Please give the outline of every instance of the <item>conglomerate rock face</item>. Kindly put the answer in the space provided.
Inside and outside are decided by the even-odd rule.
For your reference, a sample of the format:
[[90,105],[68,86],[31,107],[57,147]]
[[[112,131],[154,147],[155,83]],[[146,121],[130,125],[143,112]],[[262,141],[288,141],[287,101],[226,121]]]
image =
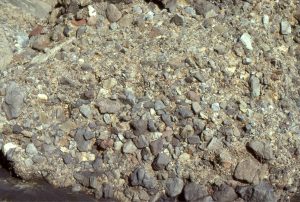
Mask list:
[[300,10],[298,1],[275,1],[241,0],[223,1],[189,0],[136,1],[66,0],[50,1],[26,0],[19,4],[18,0],[10,1],[0,0],[0,45],[1,49],[0,68],[0,145],[1,151],[17,175],[26,180],[41,178],[58,187],[72,187],[73,192],[82,191],[93,194],[96,198],[115,199],[121,201],[158,201],[175,199],[189,201],[287,201],[298,191],[300,164],[299,86],[300,34]]

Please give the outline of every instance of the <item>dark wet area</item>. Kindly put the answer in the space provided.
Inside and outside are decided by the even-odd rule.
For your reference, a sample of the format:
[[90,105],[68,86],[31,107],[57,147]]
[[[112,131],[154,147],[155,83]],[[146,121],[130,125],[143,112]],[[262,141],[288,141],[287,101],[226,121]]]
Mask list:
[[73,193],[70,189],[64,188],[55,188],[45,182],[34,182],[30,183],[26,182],[23,182],[19,179],[11,177],[9,172],[2,168],[0,168],[0,201],[57,201],[83,201],[87,202],[92,201],[96,201],[93,196],[82,193]]

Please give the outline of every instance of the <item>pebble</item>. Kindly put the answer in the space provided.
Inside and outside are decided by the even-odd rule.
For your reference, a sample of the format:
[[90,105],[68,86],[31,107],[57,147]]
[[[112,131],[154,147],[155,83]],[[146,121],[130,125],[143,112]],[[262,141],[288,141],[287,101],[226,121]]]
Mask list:
[[32,42],[31,45],[32,48],[39,51],[44,51],[50,44],[50,40],[48,36],[46,35],[40,35],[35,37],[34,37]]
[[174,197],[180,194],[182,191],[184,184],[184,183],[182,179],[175,177],[177,178],[169,178],[166,182],[165,191],[168,196],[173,197]]
[[253,51],[252,43],[252,39],[250,35],[251,34],[245,33],[244,32],[240,38],[241,43],[245,46],[245,48],[251,51],[252,49]]
[[12,131],[14,134],[21,134],[23,130],[23,129],[20,125],[16,124],[14,126],[13,124]]
[[137,5],[133,5],[132,10],[135,14],[142,14],[143,12],[142,8],[141,7]]
[[28,155],[34,155],[38,154],[38,150],[37,149],[33,143],[29,143],[26,147],[26,149],[25,150]]
[[184,26],[184,17],[178,14],[175,14],[175,16],[171,18],[171,22],[178,26]]
[[81,113],[85,118],[91,118],[92,112],[92,111],[89,105],[82,105],[82,107],[81,105],[79,109]]
[[194,16],[192,17],[196,16],[196,12],[194,8],[189,6],[187,7],[186,8],[185,6],[184,11],[191,16]]
[[145,136],[143,135],[138,136],[137,138],[133,139],[133,141],[137,148],[140,149],[147,147],[149,144],[149,143]]
[[260,96],[261,90],[260,90],[261,88],[260,81],[256,76],[252,75],[250,78],[250,82],[251,94],[252,97],[256,97]]
[[260,168],[260,164],[256,161],[251,159],[250,157],[239,162],[235,169],[234,173],[234,177],[239,180],[249,182],[247,183],[252,183],[256,181],[257,181],[257,173]]
[[85,26],[80,26],[76,31],[76,38],[80,38],[86,33],[87,27]]
[[109,26],[110,30],[114,30],[113,31],[118,29],[119,27],[119,25],[115,22],[111,23]]
[[156,132],[157,130],[157,129],[153,120],[151,119],[149,119],[148,122],[147,127],[150,132]]
[[169,164],[170,160],[170,158],[164,153],[159,153],[155,158],[152,164],[153,171],[154,170],[156,171],[165,169],[165,167]]
[[144,20],[149,21],[153,20],[155,14],[153,13],[155,12],[150,11],[146,13],[144,17]]
[[106,11],[106,14],[107,18],[111,23],[116,22],[122,17],[122,14],[117,7],[113,4],[108,4]]
[[283,20],[282,22],[281,20],[280,26],[280,30],[282,35],[287,35],[291,34],[292,30],[291,26],[289,22],[285,20]]
[[72,155],[68,153],[64,155],[63,156],[63,160],[65,164],[70,164],[75,162],[72,156],[70,156]]
[[147,133],[148,123],[146,120],[140,119],[135,119],[137,120],[133,120],[130,124],[131,128],[132,128],[133,132],[136,136],[139,136]]
[[165,113],[164,112],[161,116],[162,120],[168,127],[172,128],[173,127],[173,123],[171,119],[171,116],[169,114]]
[[110,78],[103,81],[103,88],[108,89],[108,90],[114,88],[118,83],[118,81],[114,78]]
[[180,134],[182,138],[187,138],[193,135],[194,135],[194,130],[192,126],[190,125],[186,125],[183,129]]
[[132,154],[136,152],[137,150],[137,148],[134,143],[130,140],[123,145],[123,149],[122,151],[126,154]]
[[208,195],[207,189],[204,185],[200,185],[193,182],[186,184],[183,191],[184,195],[184,199],[187,201],[196,201],[201,199]]
[[177,110],[176,112],[180,118],[184,119],[187,118],[193,117],[193,115],[194,115],[192,110],[188,107],[186,107],[180,106]]
[[86,152],[90,150],[92,146],[92,142],[90,139],[89,141],[85,140],[84,135],[86,131],[84,131],[86,130],[85,129],[81,129],[81,128],[77,130],[75,135],[74,138],[75,142],[76,140],[77,145],[77,149],[82,152]]
[[213,103],[211,106],[212,110],[215,112],[221,111],[219,110],[221,109],[219,103]]
[[246,201],[261,201],[270,202],[277,201],[278,199],[275,194],[273,188],[269,183],[263,181],[258,184],[254,186],[239,186],[236,188],[236,192],[238,193],[240,197]]
[[156,100],[158,101],[155,101],[154,107],[156,111],[160,110],[164,110],[166,107],[164,103],[160,100]]
[[200,144],[201,140],[200,142],[200,137],[196,135],[193,135],[187,138],[187,142],[190,144]]
[[132,173],[130,176],[130,182],[132,186],[142,186],[146,188],[147,189],[152,189],[156,187],[157,186],[157,182],[156,182],[155,178],[149,175],[144,168],[136,168]]
[[270,143],[266,143],[261,141],[252,141],[248,143],[247,142],[247,147],[254,155],[259,161],[264,160],[270,160],[274,158],[271,146],[270,147]]
[[121,110],[122,106],[121,105],[118,101],[107,99],[100,99],[96,104],[96,105],[102,114],[109,113],[109,114],[113,114],[117,113]]
[[106,124],[110,124],[111,122],[111,118],[109,114],[104,114],[103,117],[103,119]]
[[207,146],[207,149],[211,151],[218,151],[222,149],[223,148],[223,144],[220,139],[219,139],[215,137],[213,137],[210,141]]
[[201,107],[199,103],[197,102],[193,102],[192,104],[192,108],[195,114],[199,114],[201,110]]
[[163,141],[160,137],[160,139],[158,139],[154,141],[151,142],[149,146],[150,146],[150,150],[153,155],[155,156],[161,152],[163,148]]
[[262,19],[262,23],[263,23],[265,29],[268,29],[269,27],[269,16],[267,15],[263,15]]
[[39,94],[38,93],[37,98],[44,101],[48,100],[48,96],[45,94]]
[[235,201],[238,197],[238,196],[233,188],[226,184],[221,184],[223,185],[219,186],[217,190],[213,193],[212,197],[215,201],[230,202]]
[[111,184],[105,183],[103,185],[103,196],[106,200],[107,199],[113,198],[114,192],[114,188]]
[[208,18],[214,17],[216,16],[219,9],[219,8],[212,3],[208,1],[204,0],[198,0],[194,1],[194,7],[198,15],[202,15],[203,17]]
[[8,120],[14,119],[18,117],[19,117],[22,112],[22,111],[24,104],[25,94],[26,96],[24,89],[14,82],[11,82],[6,89],[5,101],[4,101],[3,105],[3,109],[5,113]]

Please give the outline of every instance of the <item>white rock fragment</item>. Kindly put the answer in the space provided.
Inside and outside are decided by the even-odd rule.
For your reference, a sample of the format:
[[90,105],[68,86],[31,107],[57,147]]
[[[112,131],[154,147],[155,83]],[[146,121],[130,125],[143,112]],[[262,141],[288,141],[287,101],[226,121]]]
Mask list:
[[155,14],[153,13],[155,12],[149,11],[144,17],[145,20],[149,20],[149,21],[153,20]]
[[245,48],[249,50],[253,50],[252,43],[252,39],[250,35],[251,34],[245,33],[240,37],[241,44],[242,43],[245,47]]
[[268,29],[269,27],[269,16],[267,15],[263,15],[262,19],[262,23],[263,23],[265,29]]
[[219,103],[213,103],[211,107],[214,112],[216,112],[220,111],[220,108]]
[[10,142],[8,143],[7,143],[3,146],[2,150],[4,155],[6,156],[7,152],[11,149],[13,149],[17,147],[19,147],[15,144]]
[[39,94],[37,95],[38,99],[46,101],[47,99],[48,101],[48,96],[45,94]]
[[286,35],[291,34],[292,30],[291,26],[289,22],[285,20],[283,20],[280,25],[281,30],[280,28],[280,30],[282,35]]
[[90,17],[95,16],[97,15],[96,10],[92,7],[94,6],[88,5],[88,13]]

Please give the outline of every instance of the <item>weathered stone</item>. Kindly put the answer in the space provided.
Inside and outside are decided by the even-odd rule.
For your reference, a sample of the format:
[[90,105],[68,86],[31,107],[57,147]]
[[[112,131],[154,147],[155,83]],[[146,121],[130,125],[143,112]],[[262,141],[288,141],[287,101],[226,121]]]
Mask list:
[[166,185],[165,190],[167,195],[171,197],[174,197],[180,194],[182,191],[184,184],[183,180],[179,178],[170,178],[166,181]]
[[122,16],[122,14],[117,7],[113,4],[109,4],[107,7],[106,12],[107,19],[111,22],[117,22]]
[[217,189],[212,196],[215,201],[220,202],[229,202],[233,201],[238,198],[238,196],[233,188],[228,185],[224,184],[223,184]]
[[256,161],[250,158],[248,158],[239,162],[235,169],[234,173],[234,177],[239,180],[249,182],[247,183],[252,183],[257,181],[258,176],[258,172],[260,168],[260,164]]
[[184,196],[185,200],[190,201],[195,201],[203,198],[204,197],[208,195],[207,188],[205,186],[197,184],[193,182],[192,182],[185,185],[184,190]]
[[117,101],[112,100],[108,99],[103,99],[99,100],[96,104],[96,105],[102,114],[108,113],[110,114],[114,114],[120,112],[121,108],[122,108],[121,104]]
[[191,135],[193,136],[190,136],[187,138],[187,142],[190,144],[199,144],[200,142],[200,137],[196,135]]
[[38,150],[37,149],[33,143],[29,143],[26,147],[26,150],[25,150],[28,155],[33,155],[38,154]]
[[165,109],[166,107],[164,103],[160,100],[156,100],[158,101],[155,101],[154,107],[156,111]]
[[189,107],[186,107],[180,106],[176,111],[177,116],[179,116],[179,118],[183,119],[192,117],[194,115],[192,111]]
[[272,186],[268,183],[263,181],[258,184],[254,186],[243,186],[245,187],[240,186],[236,188],[236,192],[238,193],[240,197],[246,201],[253,202],[260,202],[258,201],[270,202],[277,201],[277,198],[275,194]]
[[253,50],[252,44],[252,40],[251,36],[247,33],[244,33],[240,38],[241,43],[245,46],[245,48],[251,51],[252,50]]
[[247,147],[254,155],[258,160],[270,160],[274,158],[273,154],[272,149],[269,143],[267,143],[259,141],[252,141],[247,144]]
[[46,35],[38,35],[37,37],[36,35],[32,42],[31,47],[36,50],[40,51],[44,51],[50,44],[50,40],[48,36]]
[[207,18],[214,17],[216,16],[218,11],[219,11],[219,8],[210,2],[205,0],[197,0],[195,1],[194,2],[194,7],[198,15],[201,15]]
[[252,97],[256,97],[260,96],[260,89],[261,87],[259,79],[253,75],[252,77],[251,75],[250,81],[251,95]]
[[180,134],[182,138],[186,138],[191,136],[194,135],[194,130],[192,126],[190,125],[186,125],[181,132],[181,134]]
[[130,176],[130,182],[132,186],[142,186],[148,189],[153,188],[157,185],[157,183],[154,177],[152,177],[146,172],[144,168],[136,168]]
[[13,119],[19,117],[22,112],[23,106],[24,105],[25,91],[14,82],[11,82],[9,86],[6,88],[6,92],[5,101],[4,100],[2,107],[5,112],[8,120]]
[[156,155],[162,151],[163,147],[163,141],[162,139],[158,139],[150,143],[150,149],[152,154],[156,156]]
[[75,142],[76,140],[77,145],[77,149],[82,152],[86,152],[90,150],[92,146],[92,143],[94,143],[90,140],[85,140],[84,135],[86,131],[85,129],[81,128],[77,130],[75,135],[74,138]]
[[137,136],[142,135],[147,133],[147,129],[148,125],[147,121],[140,119],[135,119],[137,120],[133,120],[130,124],[131,128],[133,129],[133,133]]
[[133,139],[133,141],[137,148],[140,149],[147,147],[149,144],[148,140],[146,139],[144,135],[142,135],[138,136],[139,137]]
[[291,34],[292,30],[290,23],[287,21],[285,20],[281,22],[280,25],[280,30],[282,35],[286,35]]
[[166,169],[165,168],[168,164],[170,162],[170,158],[165,154],[163,153],[159,153],[154,160],[152,164],[152,168],[157,171],[160,170]]
[[123,145],[123,152],[127,154],[132,154],[136,152],[137,148],[131,140],[127,142]]
[[171,22],[178,26],[183,26],[184,24],[184,17],[178,14],[174,14],[176,15],[173,17],[172,16]]

